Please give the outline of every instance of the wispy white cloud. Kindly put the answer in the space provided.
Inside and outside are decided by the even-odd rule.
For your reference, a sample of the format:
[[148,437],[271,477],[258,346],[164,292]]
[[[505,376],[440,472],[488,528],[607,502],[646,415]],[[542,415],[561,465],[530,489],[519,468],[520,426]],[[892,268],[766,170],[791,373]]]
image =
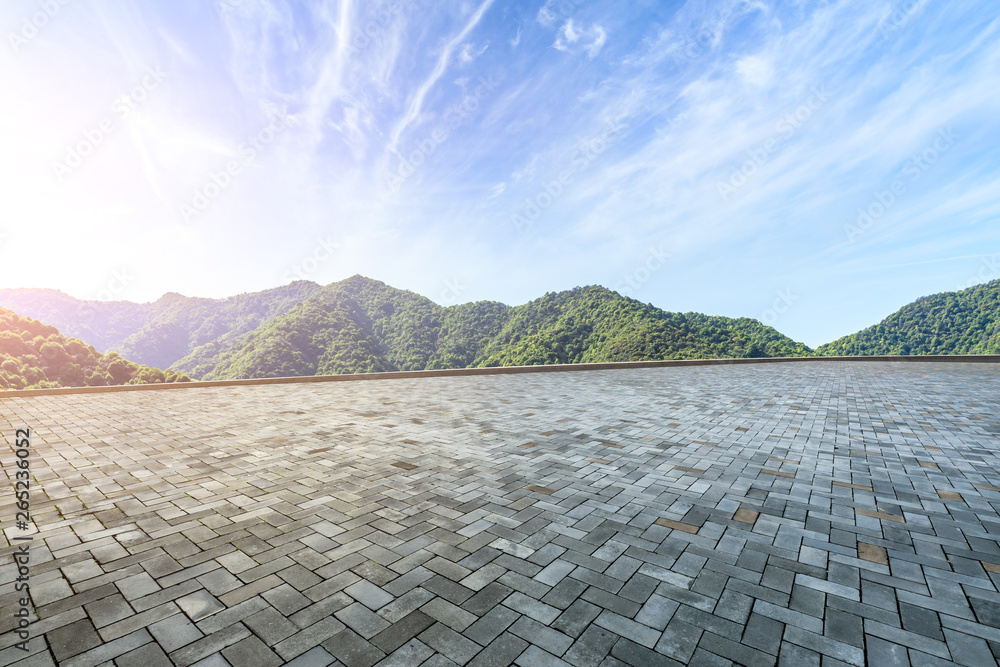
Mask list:
[[[993,149],[1000,137],[1000,25],[985,0],[931,3],[885,30],[894,7],[837,0],[816,4],[731,0],[641,4],[552,0],[529,9],[460,0],[416,4],[255,0],[221,5],[123,6],[113,0],[80,0],[19,53],[0,53],[0,89],[34,104],[0,108],[0,122],[13,130],[0,161],[0,180],[6,184],[4,219],[15,221],[0,252],[14,252],[13,242],[46,261],[51,284],[101,283],[101,261],[82,262],[79,257],[171,255],[171,260],[150,259],[134,290],[152,299],[168,289],[217,296],[270,286],[321,232],[350,240],[350,254],[314,276],[325,282],[358,272],[434,296],[446,277],[470,286],[462,298],[522,301],[544,291],[598,282],[612,287],[654,247],[666,246],[672,261],[634,296],[666,308],[758,317],[777,289],[791,285],[806,294],[777,328],[814,345],[886,314],[888,300],[901,306],[912,291],[951,287],[976,268],[967,256],[1000,243],[999,167]],[[49,177],[52,161],[80,142],[147,66],[158,64],[170,73],[137,114],[110,134],[62,187]],[[288,119],[288,128],[255,157],[193,225],[180,225],[175,206],[241,154],[241,145],[277,115]],[[843,229],[929,147],[941,127],[952,127],[959,139],[907,188],[866,234],[848,243]],[[527,233],[518,235],[510,220],[529,200],[544,203]],[[412,168],[404,187],[391,194],[384,188],[385,163]],[[13,26],[36,3],[18,0],[0,10]],[[95,46],[81,36],[106,33],[114,37]],[[6,285],[22,279],[0,269]]]
[[485,0],[478,8],[459,33],[450,39],[442,49],[433,70],[430,75],[419,87],[411,99],[405,114],[392,130],[388,147],[389,152],[393,153],[397,152],[400,138],[404,131],[419,118],[427,94],[445,72],[454,49],[465,40],[468,35],[479,23],[494,0]]
[[480,49],[470,43],[466,43],[462,45],[458,58],[460,63],[467,65],[483,54],[489,47],[489,42],[488,39]]
[[594,58],[600,51],[606,42],[607,38],[606,31],[599,25],[595,24],[587,28],[575,25],[573,19],[567,19],[558,32],[553,46],[559,51],[570,52],[576,47],[586,52],[589,58]]

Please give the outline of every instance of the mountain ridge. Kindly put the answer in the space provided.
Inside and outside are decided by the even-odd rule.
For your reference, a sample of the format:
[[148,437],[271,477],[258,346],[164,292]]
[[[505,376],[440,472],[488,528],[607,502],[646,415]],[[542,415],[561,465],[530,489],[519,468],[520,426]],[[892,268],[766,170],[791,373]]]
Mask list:
[[200,379],[466,367],[477,365],[503,365],[718,356],[780,356],[805,354],[810,349],[753,320],[666,312],[595,285],[550,293],[517,307],[487,300],[444,307],[412,291],[398,289],[376,280],[357,275],[326,286],[304,280],[280,287],[216,300],[168,293],[151,303],[81,301],[59,292],[40,290],[0,290],[0,303],[58,326],[62,330],[141,363],[164,366]]
[[81,301],[57,290],[0,290],[0,306],[29,309],[22,313],[54,325],[61,331],[149,366],[168,368],[202,380],[426,369],[691,358],[772,356],[1000,353],[1000,280],[963,290],[920,297],[878,324],[819,347],[816,352],[756,320],[665,311],[595,284],[549,293],[516,307],[489,300],[444,307],[417,293],[358,275],[324,286],[307,280],[219,299],[185,296],[172,291],[149,303]]

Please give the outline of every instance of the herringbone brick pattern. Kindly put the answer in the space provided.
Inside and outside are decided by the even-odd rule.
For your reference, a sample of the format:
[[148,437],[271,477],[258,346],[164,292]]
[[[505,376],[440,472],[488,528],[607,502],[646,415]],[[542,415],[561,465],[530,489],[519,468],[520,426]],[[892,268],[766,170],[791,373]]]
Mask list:
[[[0,399],[8,444],[19,426],[33,429],[33,515],[38,531],[31,547],[31,597],[38,614],[27,654],[15,648],[12,615],[0,615],[0,664],[133,665],[541,666],[752,665],[994,665],[1000,652],[1000,457],[1000,367],[988,364],[807,362],[796,363],[235,387]],[[15,608],[12,492],[0,504],[4,531],[0,608]]]

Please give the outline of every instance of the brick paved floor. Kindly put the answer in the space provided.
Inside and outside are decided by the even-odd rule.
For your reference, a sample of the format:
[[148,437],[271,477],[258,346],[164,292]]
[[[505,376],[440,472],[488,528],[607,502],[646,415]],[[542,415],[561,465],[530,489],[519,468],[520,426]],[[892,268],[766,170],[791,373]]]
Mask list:
[[[215,388],[0,399],[8,445],[17,426],[33,428],[33,515],[39,531],[31,545],[31,597],[38,614],[27,654],[14,647],[13,493],[5,490],[0,509],[4,534],[0,574],[0,664],[35,665],[417,665],[775,665],[993,665],[1000,652],[1000,469],[998,463],[1000,367],[985,364],[808,362],[797,363]],[[2,456],[8,478],[13,474],[10,450]]]

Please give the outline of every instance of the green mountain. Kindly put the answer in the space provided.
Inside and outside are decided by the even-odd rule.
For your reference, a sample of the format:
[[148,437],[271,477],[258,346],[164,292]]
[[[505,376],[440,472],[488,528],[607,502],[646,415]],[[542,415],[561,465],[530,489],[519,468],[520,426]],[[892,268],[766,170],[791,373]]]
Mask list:
[[139,363],[161,367],[198,368],[204,358],[226,350],[243,336],[307,299],[321,289],[317,283],[298,281],[282,287],[220,299],[191,298],[170,292],[155,302],[142,304],[120,301],[88,301],[76,299],[56,290],[40,289],[0,289],[0,306],[51,324],[70,336],[78,337],[102,351],[114,351]]
[[753,320],[666,312],[595,285],[548,295],[517,308],[487,301],[442,308],[425,297],[358,276],[325,287],[303,280],[280,288],[223,299],[192,298],[170,293],[152,303],[81,301],[54,290],[0,290],[0,305],[51,322],[70,335],[143,364],[171,369],[202,380],[424,369],[685,358],[807,355],[812,350]]
[[152,304],[138,304],[125,301],[86,301],[77,299],[57,290],[49,289],[1,289],[0,294],[0,306],[25,316],[50,324],[68,336],[80,338],[101,351],[109,351],[127,337],[140,330],[150,316]]
[[551,294],[516,308],[488,301],[444,308],[424,297],[358,276],[343,281],[327,286],[310,299],[266,323],[231,348],[210,359],[198,369],[203,379],[229,379],[444,368],[694,358],[762,356],[805,356],[812,350],[753,320],[666,312],[595,285]]
[[189,381],[188,377],[175,371],[163,370],[133,363],[115,353],[101,354],[78,338],[66,338],[57,329],[30,318],[23,317],[7,309],[0,308],[0,389],[13,389],[118,385]]
[[[171,293],[152,303],[81,301],[54,290],[0,290],[0,306],[54,324],[62,332],[83,340],[61,343],[84,374],[45,364],[38,344],[31,350],[18,345],[11,349],[5,386],[24,386],[44,382],[80,383],[100,382],[104,371],[85,349],[90,345],[149,366],[165,368],[202,380],[470,367],[718,357],[805,356],[813,351],[755,320],[663,311],[595,285],[547,295],[518,307],[485,301],[444,308],[424,297],[359,276],[324,287],[304,280],[279,288],[222,299],[191,298]],[[923,297],[874,326],[820,347],[816,352],[823,355],[1000,354],[1000,280],[965,290]],[[49,326],[42,337],[57,332]]]
[[956,292],[946,292],[923,297],[905,306],[878,324],[819,347],[817,353],[823,355],[895,355],[1000,354],[1000,279]]

